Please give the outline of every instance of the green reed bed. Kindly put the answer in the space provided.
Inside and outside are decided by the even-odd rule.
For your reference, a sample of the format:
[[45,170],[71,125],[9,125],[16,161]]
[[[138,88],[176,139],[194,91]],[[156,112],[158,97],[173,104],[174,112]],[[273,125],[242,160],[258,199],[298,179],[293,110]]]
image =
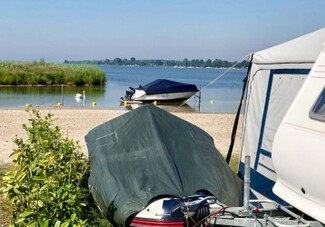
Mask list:
[[57,64],[51,63],[47,63],[42,60],[38,62],[16,62],[0,61],[0,85],[58,85],[62,84],[79,86],[86,85],[90,86],[93,85],[104,85],[105,81],[105,73],[101,70],[93,66],[81,65]]

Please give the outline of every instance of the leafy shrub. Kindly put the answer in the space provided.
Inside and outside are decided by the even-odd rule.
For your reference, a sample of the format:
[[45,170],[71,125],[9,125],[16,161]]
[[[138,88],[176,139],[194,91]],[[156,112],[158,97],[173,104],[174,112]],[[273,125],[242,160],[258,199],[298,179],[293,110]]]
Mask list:
[[85,159],[77,142],[62,137],[59,127],[53,125],[54,120],[53,115],[49,113],[44,118],[40,115],[39,111],[31,108],[26,109],[31,114],[30,125],[22,124],[28,136],[25,141],[21,138],[15,138],[14,143],[18,146],[11,155],[13,162],[13,170],[9,171],[3,178],[5,185],[1,190],[9,200],[13,214],[14,226],[84,226],[99,220],[99,216],[95,211],[95,206],[90,197],[86,184],[86,178],[89,173],[89,164]]
[[[1,196],[0,197],[0,205],[1,203],[0,210],[0,226],[9,226],[9,225],[11,222],[11,218],[10,213],[11,215],[10,207],[8,204],[8,200],[5,198]],[[4,182],[1,180],[5,173],[9,171],[10,166],[7,164],[1,164],[0,167],[0,188],[4,186]]]

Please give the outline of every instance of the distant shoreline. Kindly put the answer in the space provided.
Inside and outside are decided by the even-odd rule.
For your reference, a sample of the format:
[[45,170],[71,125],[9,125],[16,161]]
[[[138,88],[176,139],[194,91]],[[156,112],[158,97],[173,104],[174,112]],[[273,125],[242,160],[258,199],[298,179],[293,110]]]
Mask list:
[[129,59],[125,58],[119,58],[99,60],[79,60],[73,61],[65,60],[64,63],[67,64],[85,64],[94,65],[127,66],[137,66],[142,67],[140,66],[167,67],[182,67],[205,68],[222,68],[220,69],[236,68],[243,69],[248,67],[248,61],[244,60],[240,62],[235,61],[233,62],[225,60],[217,59],[214,60],[208,59],[205,61],[202,59],[194,59],[190,60],[186,58],[182,60],[170,60],[156,59],[138,60],[133,57]]

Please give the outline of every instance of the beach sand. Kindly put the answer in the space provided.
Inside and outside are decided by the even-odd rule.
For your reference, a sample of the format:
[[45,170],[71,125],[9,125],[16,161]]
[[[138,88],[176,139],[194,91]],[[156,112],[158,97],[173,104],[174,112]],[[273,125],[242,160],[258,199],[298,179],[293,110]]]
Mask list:
[[[59,126],[64,136],[68,136],[69,138],[79,142],[84,153],[87,157],[87,150],[84,137],[91,129],[100,124],[117,117],[127,112],[127,110],[112,110],[92,108],[93,109],[79,109],[60,107],[55,108],[41,108],[40,111],[43,116],[50,112],[54,114],[54,118],[57,118],[54,124]],[[235,116],[235,114],[217,113],[197,113],[173,112],[173,114],[201,128],[213,137],[216,148],[221,152],[224,157],[226,156],[230,142],[231,132]],[[0,109],[0,165],[12,162],[9,156],[15,147],[13,139],[17,136],[25,139],[27,136],[25,131],[22,127],[22,124],[28,124],[30,116],[28,112],[23,108],[19,109]],[[234,150],[234,156],[238,156],[240,148],[240,138],[241,130],[239,129]]]

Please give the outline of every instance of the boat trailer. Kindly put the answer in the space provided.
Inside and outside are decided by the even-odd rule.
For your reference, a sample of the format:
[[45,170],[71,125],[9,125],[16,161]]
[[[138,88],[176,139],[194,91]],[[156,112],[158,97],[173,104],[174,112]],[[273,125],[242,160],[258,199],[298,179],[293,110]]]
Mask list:
[[[210,204],[210,214],[206,217],[194,225],[190,225],[187,223],[191,223],[191,217],[195,214],[192,212],[187,212],[186,206],[183,209],[184,215],[186,219],[186,226],[222,226],[263,227],[324,227],[324,225],[317,221],[313,220],[306,220],[301,216],[290,210],[291,207],[283,206],[271,200],[249,200],[250,186],[250,156],[246,156],[245,159],[244,193],[243,206],[241,207],[229,207],[219,202],[213,197],[206,198]],[[268,204],[270,208],[262,208],[261,204]],[[259,204],[257,206],[252,204]]]

